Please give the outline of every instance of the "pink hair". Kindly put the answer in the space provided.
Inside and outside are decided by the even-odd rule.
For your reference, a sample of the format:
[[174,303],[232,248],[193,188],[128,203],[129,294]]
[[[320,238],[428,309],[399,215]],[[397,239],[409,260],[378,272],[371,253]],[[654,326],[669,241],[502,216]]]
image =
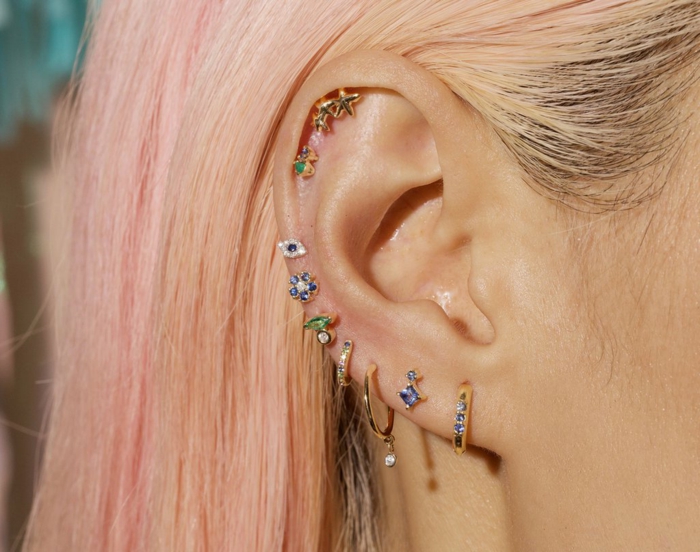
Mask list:
[[[614,79],[613,46],[620,57],[626,45],[604,34],[620,21],[626,37],[651,35],[650,27],[633,27],[639,16],[622,1],[563,2],[568,20],[555,9],[534,13],[535,2],[416,2],[323,1],[283,3],[278,0],[192,1],[105,0],[96,23],[84,76],[69,112],[57,198],[62,227],[53,252],[57,275],[57,364],[49,433],[40,487],[28,532],[26,550],[328,550],[342,538],[342,507],[338,505],[334,420],[318,347],[301,329],[301,310],[286,297],[286,269],[274,245],[278,238],[272,210],[270,154],[279,121],[292,94],[324,56],[364,47],[392,49],[428,67],[483,113],[530,175],[553,187],[556,178],[587,178],[617,142],[632,150],[640,139],[620,135],[625,110],[606,120],[605,97],[587,99],[584,109],[563,97],[560,110],[553,110],[532,84],[556,63],[582,63],[581,80],[596,74],[595,58]],[[637,9],[656,25],[671,2],[677,13],[691,4],[682,0],[644,0]],[[527,53],[533,73],[513,67],[529,28],[540,27],[541,38]],[[659,122],[636,107],[631,133]],[[589,31],[591,18],[600,21],[598,36],[572,44],[568,38]],[[604,177],[618,177],[627,169],[620,163],[608,163]],[[595,128],[586,126],[585,113],[596,113]],[[586,151],[572,149],[582,135],[587,141]]]

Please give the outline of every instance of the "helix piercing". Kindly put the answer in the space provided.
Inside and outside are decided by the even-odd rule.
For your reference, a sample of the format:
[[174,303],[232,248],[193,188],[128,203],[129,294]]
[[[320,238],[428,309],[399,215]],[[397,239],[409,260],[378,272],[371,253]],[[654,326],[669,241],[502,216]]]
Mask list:
[[336,336],[336,331],[329,326],[335,323],[336,317],[336,313],[323,313],[312,318],[304,324],[304,329],[316,331],[316,337],[318,342],[323,345],[328,345],[333,342]]
[[362,96],[358,93],[347,95],[344,89],[339,89],[339,93],[338,98],[324,101],[318,105],[318,112],[314,115],[312,124],[317,131],[329,131],[330,129],[326,120],[329,115],[337,119],[344,113],[348,113],[350,116],[354,116],[354,110],[352,103],[358,101]]
[[310,177],[315,173],[315,169],[312,164],[312,162],[317,161],[318,157],[314,150],[310,147],[306,145],[302,147],[301,152],[297,157],[293,164],[293,167],[296,174],[303,177]]
[[422,375],[417,371],[411,370],[405,375],[409,383],[405,388],[397,393],[404,402],[406,406],[407,411],[420,401],[427,400],[427,396],[424,395],[417,386],[416,380],[422,378]]
[[295,259],[303,256],[307,254],[306,248],[300,240],[292,238],[287,240],[281,241],[277,243],[277,246],[283,254],[285,258]]
[[471,385],[464,383],[459,386],[458,393],[458,399],[456,405],[456,411],[453,438],[453,448],[455,453],[459,455],[463,454],[466,448],[466,432],[468,428],[470,412],[470,408],[473,389]]
[[289,283],[293,286],[288,289],[291,298],[305,303],[313,300],[318,291],[318,285],[315,281],[314,277],[308,272],[305,271],[300,273],[292,275],[289,280]]
[[375,364],[371,364],[366,371],[364,381],[364,403],[370,426],[375,435],[384,441],[388,447],[389,451],[385,458],[385,465],[390,468],[396,464],[397,458],[394,452],[394,437],[392,434],[394,419],[394,411],[391,407],[387,406],[388,417],[386,429],[381,430],[375,420],[371,405],[370,380],[374,372],[377,368]]

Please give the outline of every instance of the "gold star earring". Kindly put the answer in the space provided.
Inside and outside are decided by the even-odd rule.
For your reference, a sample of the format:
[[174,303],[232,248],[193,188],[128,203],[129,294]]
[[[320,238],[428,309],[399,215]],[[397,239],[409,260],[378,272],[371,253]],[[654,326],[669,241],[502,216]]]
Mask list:
[[354,109],[352,104],[362,98],[359,93],[351,94],[346,94],[345,89],[339,89],[338,97],[334,99],[322,101],[318,106],[318,112],[314,115],[312,124],[317,131],[329,131],[330,129],[327,123],[327,118],[329,115],[337,119],[344,113],[348,113],[350,116],[354,116]]

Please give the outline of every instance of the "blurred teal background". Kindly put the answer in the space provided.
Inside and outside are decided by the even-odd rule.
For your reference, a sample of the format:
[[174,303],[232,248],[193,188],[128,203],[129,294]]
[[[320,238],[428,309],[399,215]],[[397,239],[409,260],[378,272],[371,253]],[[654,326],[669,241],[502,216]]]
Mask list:
[[50,285],[43,237],[50,208],[46,193],[49,170],[51,123],[55,107],[79,61],[83,29],[88,11],[96,8],[96,4],[87,0],[0,0],[0,552],[19,550],[31,505],[36,476],[41,462],[42,431],[51,379],[52,346],[48,329],[51,318],[51,305],[47,298]]

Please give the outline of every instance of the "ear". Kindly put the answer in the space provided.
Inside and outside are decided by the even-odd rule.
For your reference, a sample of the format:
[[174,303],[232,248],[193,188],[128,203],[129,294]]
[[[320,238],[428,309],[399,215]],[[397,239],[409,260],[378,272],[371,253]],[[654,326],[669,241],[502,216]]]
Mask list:
[[[314,301],[303,304],[307,318],[323,312],[337,312],[337,340],[328,348],[337,362],[341,344],[348,338],[355,344],[348,374],[360,383],[369,364],[378,364],[373,390],[381,400],[429,431],[451,439],[459,384],[470,381],[474,391],[468,441],[500,452],[504,430],[511,424],[506,391],[500,382],[513,363],[507,329],[519,323],[511,298],[518,288],[517,273],[509,270],[517,248],[541,231],[531,214],[541,212],[544,200],[521,181],[516,165],[489,126],[436,77],[408,60],[386,52],[366,51],[344,55],[313,74],[297,93],[286,114],[277,143],[274,177],[275,205],[281,239],[297,238],[307,247],[308,255],[287,261],[291,275],[306,270],[314,274],[320,288]],[[328,118],[329,131],[314,131],[311,122],[320,98],[332,98],[339,88],[362,96],[354,105],[355,117]],[[423,374],[417,385],[428,398],[407,410],[397,392],[406,387],[409,369]],[[291,165],[305,143],[318,153],[314,174],[307,178],[297,176]]]

